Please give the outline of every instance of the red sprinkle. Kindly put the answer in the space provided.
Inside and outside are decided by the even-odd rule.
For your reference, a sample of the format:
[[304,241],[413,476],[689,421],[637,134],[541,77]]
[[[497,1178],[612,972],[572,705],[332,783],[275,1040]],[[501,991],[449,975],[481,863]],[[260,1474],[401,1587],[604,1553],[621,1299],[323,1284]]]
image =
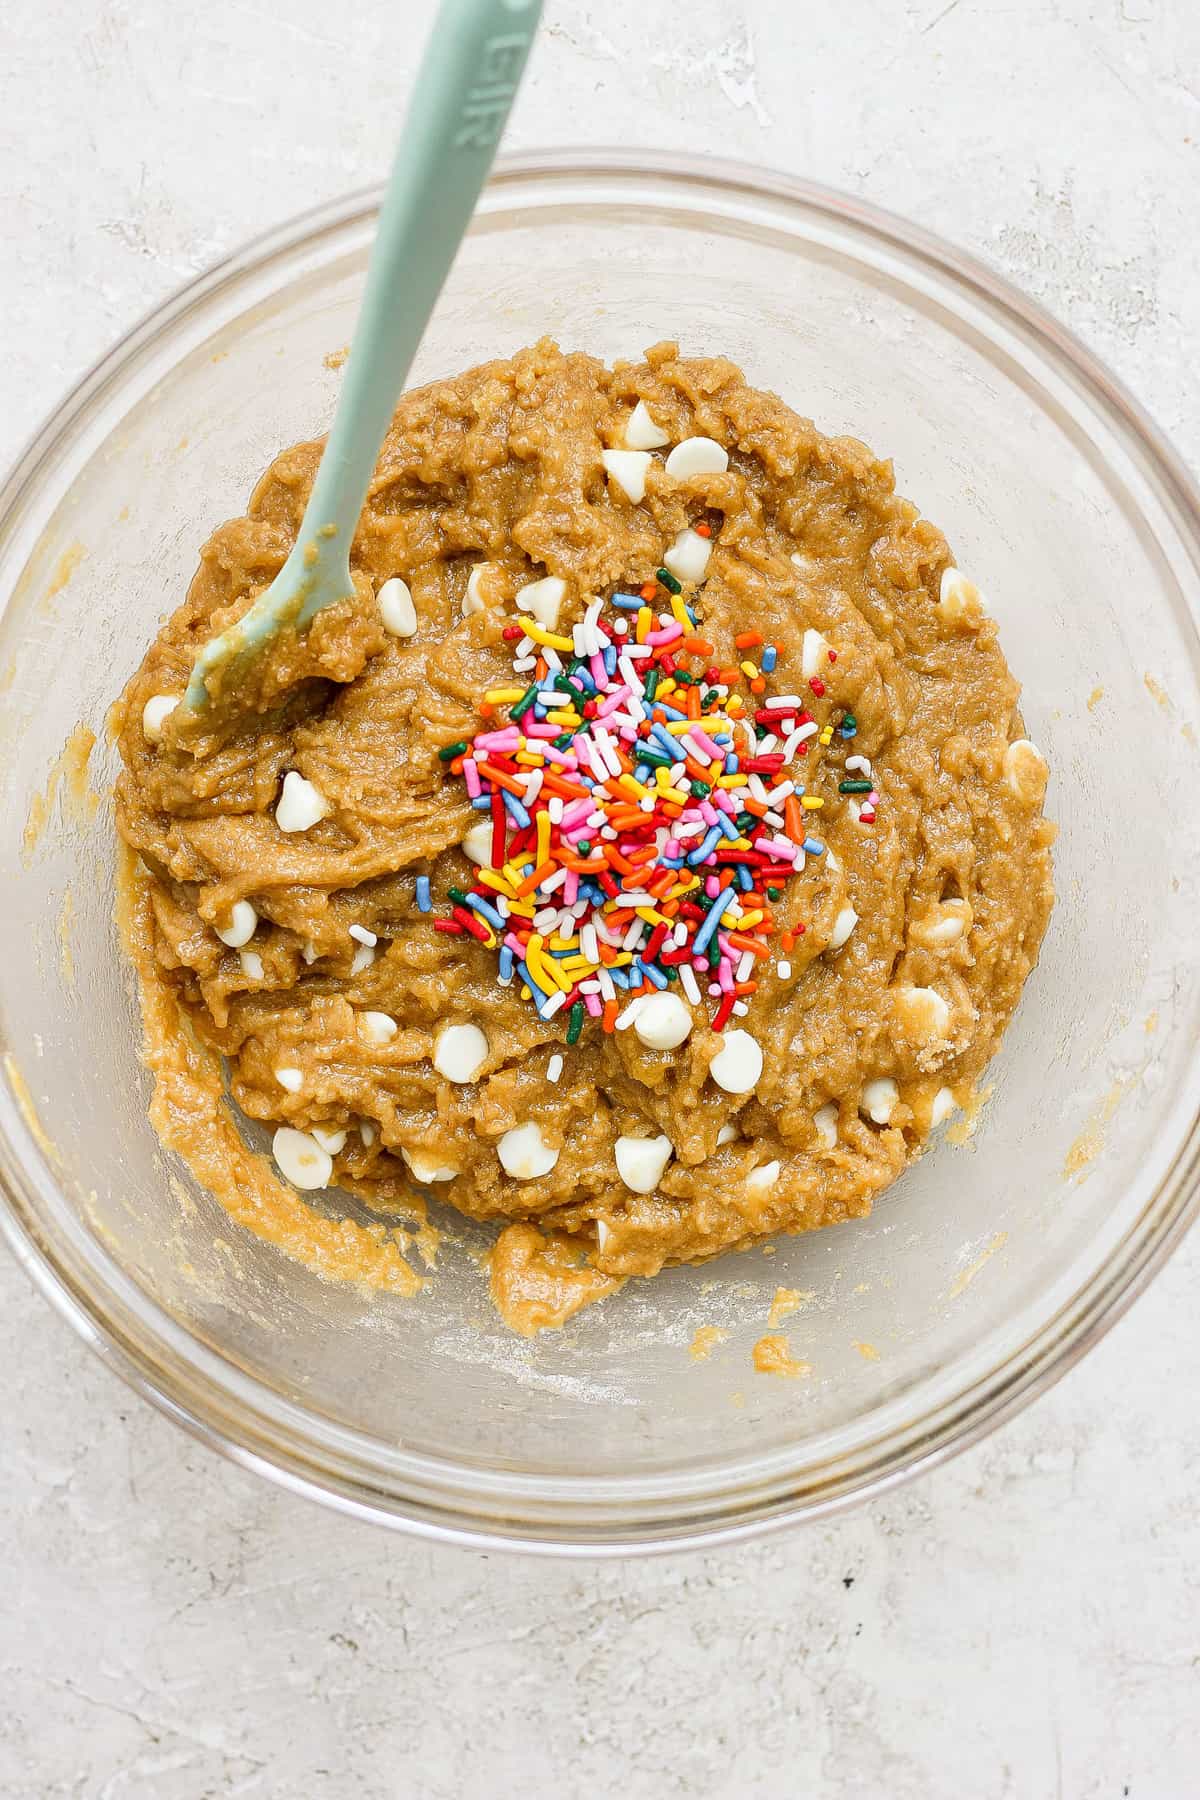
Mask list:
[[710,1023],[714,1031],[720,1032],[731,1017],[736,998],[735,993],[729,992],[724,995]]
[[818,678],[813,678],[809,684],[811,690],[816,696],[820,697],[824,695],[826,691],[825,684]]

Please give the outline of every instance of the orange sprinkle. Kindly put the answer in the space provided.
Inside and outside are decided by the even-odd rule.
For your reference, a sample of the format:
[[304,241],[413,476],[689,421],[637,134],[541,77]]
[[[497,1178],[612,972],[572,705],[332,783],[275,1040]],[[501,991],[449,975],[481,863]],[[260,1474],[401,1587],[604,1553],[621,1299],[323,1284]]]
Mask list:
[[687,689],[686,696],[686,714],[689,719],[698,720],[701,716],[700,693],[694,685]]
[[757,989],[758,985],[757,981],[751,980],[743,982],[735,982],[734,989],[735,994],[739,996],[745,996],[754,993]]
[[648,601],[652,600],[656,597],[658,590],[656,582],[648,582],[640,588],[639,593],[641,598]]
[[605,1001],[602,1014],[602,1029],[604,1033],[611,1034],[615,1032],[615,1025],[618,1012],[618,1002],[614,999]]
[[740,677],[740,670],[736,667],[723,667],[718,670],[719,679],[721,683],[727,686],[735,686]]
[[696,525],[695,530],[697,535],[707,538],[712,537],[712,528],[707,522],[703,522]]
[[763,818],[770,808],[763,803],[748,798],[742,804],[743,810],[758,818]]
[[749,683],[751,691],[756,694],[760,694],[766,691],[766,680],[760,676],[754,679]]
[[516,890],[518,897],[524,897],[533,892],[538,885],[554,873],[556,866],[554,862],[549,860],[534,868],[529,874],[518,886]]
[[794,933],[790,930],[784,930],[781,936],[781,946],[785,953],[790,953],[794,946]]
[[481,718],[488,719],[493,716],[495,710],[493,704],[485,700],[480,700],[477,705],[477,713]]
[[518,797],[523,799],[525,790],[516,780],[500,770],[485,762],[478,763],[479,774]]
[[757,958],[764,958],[770,955],[768,947],[756,938],[741,932],[731,931],[727,934],[727,941],[731,947],[735,948],[741,952],[749,952]]
[[787,836],[797,843],[802,843],[807,835],[803,824],[801,808],[794,794],[785,799],[784,810],[784,827]]
[[715,647],[709,640],[699,637],[691,636],[683,639],[683,647],[689,655],[709,657],[714,654]]
[[764,640],[762,633],[755,631],[749,631],[737,635],[734,640],[735,647],[741,650],[749,649],[762,645]]

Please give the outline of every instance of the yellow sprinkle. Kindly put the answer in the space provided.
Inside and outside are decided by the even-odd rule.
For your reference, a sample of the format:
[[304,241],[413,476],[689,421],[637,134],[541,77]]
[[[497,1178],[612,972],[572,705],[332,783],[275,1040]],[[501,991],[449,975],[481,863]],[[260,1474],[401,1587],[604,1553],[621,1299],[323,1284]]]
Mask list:
[[717,778],[715,784],[722,787],[730,788],[746,786],[746,778],[744,774],[736,774],[734,775],[722,775]]
[[503,871],[498,871],[488,868],[479,868],[475,880],[507,896],[515,893],[515,884],[507,878]]
[[726,703],[727,712],[734,716],[740,717],[744,710],[744,704],[740,696],[731,693]]
[[674,788],[669,788],[664,785],[659,795],[659,799],[665,804],[672,804],[682,808],[688,804],[691,798],[690,794],[685,794]]
[[832,740],[832,727],[828,726],[821,731],[819,738],[819,742],[823,745],[828,745]]
[[738,665],[742,673],[746,678],[751,680],[757,678],[759,672],[758,667],[748,660],[744,660]]
[[529,1001],[532,997],[532,990],[525,984],[523,983],[520,991],[522,1000]]
[[537,846],[536,865],[540,866],[549,858],[551,834],[551,822],[548,812],[543,810],[536,815],[536,842]]
[[676,620],[687,632],[691,632],[693,628],[684,601],[680,595],[672,595],[670,601],[671,612]]
[[532,897],[527,897],[519,900],[515,899],[510,902],[510,915],[523,918],[532,918],[538,909]]
[[667,722],[664,728],[669,735],[680,736],[687,733],[697,721],[686,719],[681,721],[673,720]]
[[547,721],[565,727],[574,728],[580,725],[581,721],[580,715],[572,710],[558,710],[546,713]]
[[824,802],[823,798],[816,796],[806,795],[801,797],[801,803],[804,808],[811,810],[818,810],[824,807]]
[[514,757],[515,762],[522,766],[532,768],[545,767],[545,756],[532,751],[519,750]]
[[485,692],[485,700],[490,703],[495,704],[513,703],[521,699],[523,694],[526,690],[518,688],[497,688]]
[[654,924],[663,923],[669,926],[673,925],[674,921],[666,917],[653,906],[640,906],[635,909],[636,916],[648,923]]
[[636,640],[639,644],[644,643],[647,636],[653,625],[653,614],[648,606],[643,606],[638,611],[636,623]]
[[741,914],[737,921],[739,928],[745,930],[751,929],[765,917],[763,910],[759,909]]
[[[547,647],[560,651],[570,652],[574,649],[573,639],[554,634],[546,630],[531,618],[519,617],[517,622],[525,634],[533,641]],[[519,692],[514,698],[520,698]]]
[[672,678],[668,678],[661,682],[656,690],[656,698],[665,698],[672,693],[676,692],[679,684]]
[[650,791],[632,775],[627,772],[621,775],[616,785],[626,793],[634,796],[639,799],[647,796]]

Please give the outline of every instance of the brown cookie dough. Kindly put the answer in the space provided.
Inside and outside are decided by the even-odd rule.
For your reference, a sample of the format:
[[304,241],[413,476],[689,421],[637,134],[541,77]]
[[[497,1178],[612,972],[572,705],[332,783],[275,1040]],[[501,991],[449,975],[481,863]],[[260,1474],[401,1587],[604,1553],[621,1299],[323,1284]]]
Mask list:
[[[322,446],[285,450],[259,482],[246,515],[213,533],[184,604],[162,629],[123,696],[118,828],[149,870],[145,975],[179,1003],[199,1044],[227,1059],[232,1097],[249,1118],[323,1134],[334,1182],[389,1217],[420,1214],[414,1183],[477,1219],[530,1222],[501,1234],[492,1262],[492,1295],[520,1330],[557,1322],[627,1277],[860,1215],[918,1153],[941,1114],[973,1092],[1035,962],[1052,903],[1044,761],[1024,739],[1014,682],[975,590],[955,575],[943,535],[894,492],[891,469],[855,439],[829,439],[722,359],[681,359],[671,344],[614,370],[546,343],[406,396],[396,412],[354,543],[355,596],[273,651],[255,681],[252,716],[202,719],[146,703],[182,693],[196,649],[269,583],[293,543]],[[519,587],[551,574],[564,580],[567,627],[592,598],[652,578],[675,535],[705,518],[720,524],[699,600],[720,663],[749,624],[779,648],[780,672],[798,680],[806,627],[838,646],[826,711],[853,711],[881,801],[873,824],[858,821],[832,770],[819,829],[829,851],[787,884],[776,923],[804,934],[764,964],[742,1027],[762,1046],[763,1070],[751,1094],[731,1096],[708,1075],[722,1041],[702,1016],[677,1050],[648,1049],[633,1032],[589,1031],[568,1051],[562,1016],[546,1022],[496,975],[494,955],[474,940],[439,934],[414,902],[415,877],[429,875],[436,898],[474,873],[459,846],[476,817],[437,751],[479,729],[478,696],[513,679],[505,629]],[[729,450],[728,470],[674,481],[655,455],[638,505],[606,476],[600,452],[620,445],[638,399],[673,442],[702,434]],[[662,1135],[674,1151],[652,1194],[632,1193],[616,1169],[616,1139]],[[472,1080],[451,1081],[434,1066],[443,1031],[473,1025],[487,1041]],[[507,1172],[496,1150],[504,1135],[533,1124],[556,1160],[527,1179]],[[304,828],[283,831],[275,815],[288,774],[325,810]],[[377,594],[396,575],[412,590],[416,633],[395,636]]]

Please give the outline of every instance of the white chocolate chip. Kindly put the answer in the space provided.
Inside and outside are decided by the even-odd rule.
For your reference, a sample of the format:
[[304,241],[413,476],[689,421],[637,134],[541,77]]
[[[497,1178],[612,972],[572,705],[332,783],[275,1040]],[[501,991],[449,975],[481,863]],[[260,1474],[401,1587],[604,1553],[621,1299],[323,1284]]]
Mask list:
[[714,440],[705,436],[693,436],[683,440],[670,452],[665,463],[666,472],[673,480],[682,481],[699,475],[725,472],[728,467],[728,452]]
[[351,962],[350,975],[356,975],[368,968],[374,963],[377,953],[374,947],[360,944],[356,948]]
[[871,1080],[863,1088],[860,1103],[861,1108],[874,1123],[883,1126],[888,1124],[899,1098],[899,1091],[896,1082],[891,1077],[880,1077]]
[[288,1091],[294,1093],[299,1092],[303,1084],[303,1074],[300,1069],[292,1067],[277,1067],[274,1072],[276,1081]]
[[776,1185],[781,1169],[781,1163],[777,1160],[773,1160],[750,1171],[746,1178],[745,1187],[751,1194],[760,1195],[769,1191]]
[[639,399],[626,423],[623,442],[631,450],[648,451],[663,447],[670,442],[670,435],[656,423],[643,402]]
[[358,1126],[360,1137],[364,1147],[369,1148],[373,1146],[377,1135],[377,1129],[374,1123],[363,1119]]
[[934,1096],[931,1107],[929,1129],[935,1129],[945,1122],[958,1108],[958,1104],[951,1090],[946,1087],[941,1087]]
[[480,866],[490,867],[493,832],[491,823],[480,823],[471,826],[467,831],[462,841],[463,851],[470,860]]
[[264,968],[260,954],[254,951],[243,948],[238,951],[241,968],[244,975],[253,980],[260,981],[264,978]]
[[838,1137],[839,1109],[835,1103],[829,1102],[818,1109],[813,1116],[813,1124],[824,1147],[831,1148],[836,1145]]
[[459,1174],[458,1167],[446,1161],[437,1154],[419,1149],[413,1150],[401,1147],[400,1154],[414,1177],[420,1183],[429,1184],[452,1180]]
[[462,612],[465,618],[485,610],[487,603],[481,590],[481,583],[500,567],[486,562],[474,564],[469,572]]
[[309,1133],[285,1126],[276,1130],[272,1142],[272,1155],[281,1174],[297,1188],[308,1190],[322,1189],[328,1185],[332,1174],[332,1157]]
[[229,947],[238,949],[249,942],[253,935],[258,922],[258,916],[254,907],[247,900],[239,900],[232,906],[228,923],[224,929],[217,928],[216,934],[221,941]]
[[804,680],[810,680],[818,676],[828,665],[830,646],[828,642],[820,632],[812,628],[805,629],[802,643],[801,672]]
[[291,833],[307,830],[326,816],[331,810],[330,803],[315,785],[295,771],[288,771],[284,777],[282,794],[276,807],[275,818],[280,831]]
[[663,555],[663,566],[681,582],[698,583],[704,579],[712,549],[712,541],[690,528],[684,528]]
[[753,1035],[741,1028],[723,1033],[722,1047],[709,1065],[709,1074],[725,1092],[737,1095],[747,1094],[753,1091],[762,1073],[763,1057],[761,1047]]
[[473,1024],[451,1024],[444,1027],[437,1038],[433,1059],[434,1068],[450,1082],[461,1085],[470,1084],[476,1080],[490,1054],[488,1040],[483,1031]]
[[716,1142],[718,1147],[735,1140],[739,1135],[736,1127],[728,1123],[721,1127],[718,1133]]
[[944,948],[961,939],[973,915],[968,903],[960,898],[942,902],[921,919],[913,922],[911,933],[913,940],[925,948],[934,950]]
[[601,454],[603,465],[611,481],[616,484],[635,506],[644,499],[647,470],[653,459],[649,451],[625,449],[621,450],[604,450]]
[[537,1179],[551,1172],[558,1161],[559,1151],[547,1145],[536,1122],[530,1122],[510,1129],[501,1137],[497,1146],[498,1157],[506,1173],[514,1179],[526,1180]]
[[166,718],[176,709],[180,702],[180,696],[154,695],[145,703],[142,713],[142,724],[143,734],[149,742],[156,743],[161,740],[162,728]]
[[693,1015],[678,996],[669,992],[656,992],[642,997],[642,1003],[633,1019],[633,1028],[640,1041],[650,1049],[667,1050],[676,1048],[686,1040],[693,1027]]
[[602,1220],[596,1219],[595,1226],[598,1250],[603,1254],[606,1249],[608,1241],[613,1234],[610,1227]]
[[320,959],[321,951],[310,941],[306,941],[302,946],[301,954],[305,963],[310,966]]
[[379,591],[378,598],[384,627],[391,634],[400,638],[411,638],[417,630],[417,616],[410,588],[402,578],[394,577],[384,582]]
[[616,1141],[614,1153],[618,1172],[623,1183],[634,1193],[645,1195],[654,1191],[673,1152],[673,1146],[669,1138],[661,1134],[651,1138],[620,1136]]
[[522,587],[516,597],[516,603],[520,611],[528,613],[546,630],[554,631],[558,623],[560,611],[566,592],[566,582],[558,577],[550,576]]
[[945,1038],[950,1016],[950,1007],[944,997],[931,987],[904,986],[895,990],[895,1006],[906,1033],[918,1042]]
[[838,950],[846,943],[859,921],[858,915],[851,906],[845,906],[838,913],[835,919],[829,947],[834,950]]
[[956,568],[950,567],[943,571],[940,582],[938,606],[944,622],[955,629],[977,629],[986,611],[986,604],[978,588]]
[[1034,806],[1040,804],[1044,796],[1048,775],[1047,763],[1037,748],[1029,739],[1018,739],[1008,745],[1004,758],[1004,779],[1007,786],[1024,805]]
[[358,1023],[361,1036],[370,1043],[381,1045],[391,1040],[397,1033],[399,1028],[395,1019],[383,1011],[368,1010],[358,1014]]
[[347,1140],[347,1131],[343,1128],[334,1128],[322,1126],[312,1126],[311,1134],[320,1146],[331,1155],[335,1155],[343,1149]]

